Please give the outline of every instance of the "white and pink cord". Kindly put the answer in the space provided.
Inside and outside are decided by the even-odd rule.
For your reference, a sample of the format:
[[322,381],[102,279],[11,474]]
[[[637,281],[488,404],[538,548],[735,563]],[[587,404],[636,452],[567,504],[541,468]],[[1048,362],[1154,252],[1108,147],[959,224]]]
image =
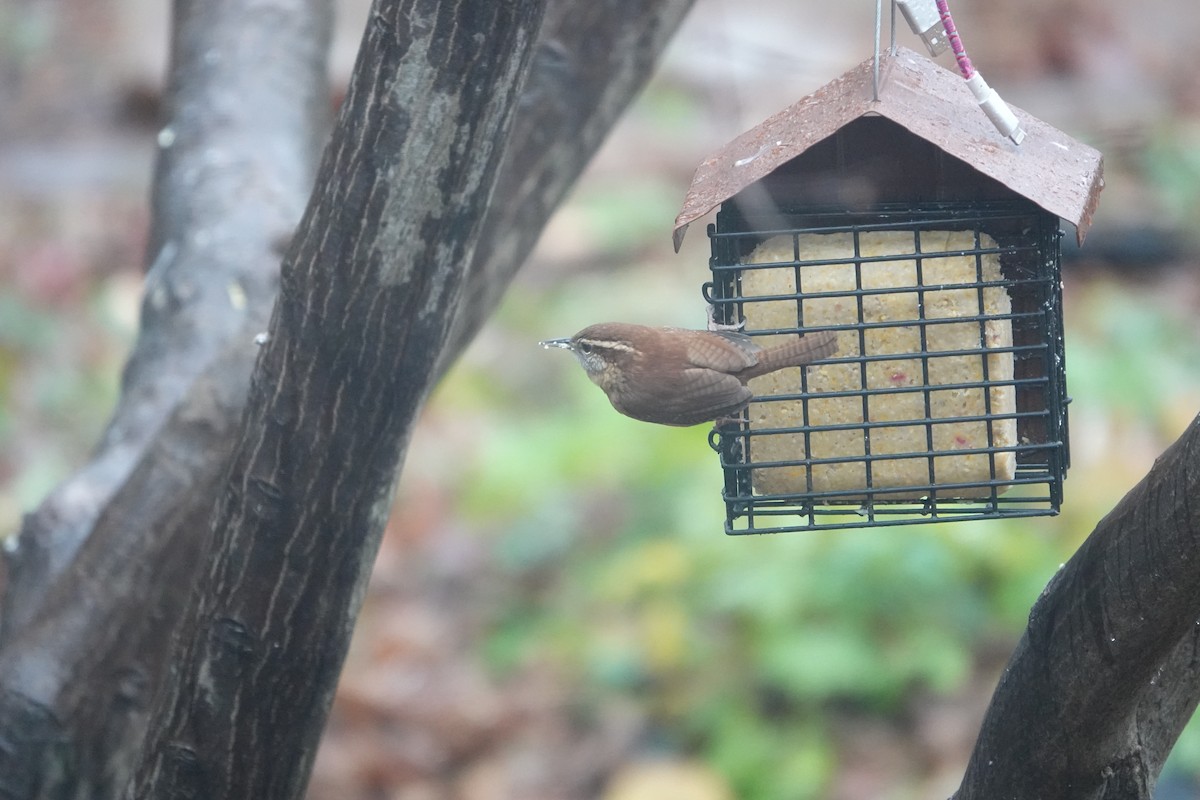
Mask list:
[[975,68],[967,55],[953,20],[946,0],[920,0],[894,0],[895,6],[899,7],[912,29],[924,40],[932,56],[936,56],[944,50],[947,44],[953,53],[960,71],[983,111],[1001,133],[1019,145],[1026,135],[1017,117],[1003,100],[986,82]]
[[975,69],[966,53],[960,37],[955,26],[946,0],[934,0],[951,49],[961,72],[981,108],[1001,133],[1019,145],[1026,135],[1016,115]]

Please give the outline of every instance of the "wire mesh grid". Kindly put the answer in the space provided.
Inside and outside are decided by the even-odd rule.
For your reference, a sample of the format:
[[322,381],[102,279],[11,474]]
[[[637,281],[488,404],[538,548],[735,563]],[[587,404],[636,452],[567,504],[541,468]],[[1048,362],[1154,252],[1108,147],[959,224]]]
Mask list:
[[835,330],[840,351],[832,358],[802,370],[786,370],[751,383],[756,398],[738,420],[719,424],[711,439],[725,473],[726,532],[734,534],[891,525],[1009,516],[1037,516],[1057,513],[1069,461],[1061,309],[1058,219],[1025,202],[959,202],[873,209],[868,212],[802,210],[749,214],[728,203],[711,228],[713,281],[704,287],[718,322],[744,325],[745,332],[767,343],[808,331]]

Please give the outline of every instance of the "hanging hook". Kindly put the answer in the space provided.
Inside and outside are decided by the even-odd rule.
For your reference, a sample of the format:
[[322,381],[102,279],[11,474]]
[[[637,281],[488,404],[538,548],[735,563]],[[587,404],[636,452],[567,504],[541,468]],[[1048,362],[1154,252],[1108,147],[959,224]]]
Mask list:
[[897,47],[896,38],[897,3],[892,0],[890,4],[890,38],[889,55],[895,56]]
[[875,26],[874,35],[873,78],[873,100],[877,102],[879,99],[879,66],[881,39],[882,17],[882,4],[883,0],[876,0]]

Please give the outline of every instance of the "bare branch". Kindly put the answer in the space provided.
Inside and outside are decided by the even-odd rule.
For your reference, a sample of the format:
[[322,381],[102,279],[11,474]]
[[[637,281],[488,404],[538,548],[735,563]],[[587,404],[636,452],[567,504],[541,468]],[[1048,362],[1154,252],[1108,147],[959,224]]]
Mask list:
[[993,698],[956,800],[983,798],[1148,798],[1169,751],[1200,699],[1200,666],[1196,657],[1200,612],[1200,417],[1157,462],[1149,474],[1101,521],[1086,542],[1052,580],[1032,610],[1028,626]]
[[471,266],[471,274],[441,368],[445,368],[478,331],[533,248],[550,213],[558,206],[620,114],[649,78],[662,51],[694,0],[619,0],[613,3],[577,3],[561,0],[551,5],[530,79],[525,89],[496,192],[497,201],[491,205]]
[[326,60],[331,23],[327,0],[218,0],[177,0],[170,80],[168,90],[170,122],[161,134],[153,198],[153,223],[139,337],[124,372],[121,399],[90,463],[57,488],[25,521],[9,560],[9,580],[0,617],[0,644],[39,611],[42,596],[69,565],[100,515],[194,382],[236,337],[246,341],[264,326],[277,289],[279,256],[298,220],[311,187],[328,115]]
[[263,330],[278,281],[279,243],[291,234],[311,185],[321,133],[328,117],[325,57],[331,19],[324,0],[177,2],[171,84],[171,123],[164,133],[156,177],[154,230],[140,336],[125,372],[121,402],[91,462],[54,492],[26,521],[9,563],[0,664],[0,797],[112,797],[126,784],[144,731],[149,702],[165,669],[168,644],[204,547],[208,517],[249,384],[254,332]]

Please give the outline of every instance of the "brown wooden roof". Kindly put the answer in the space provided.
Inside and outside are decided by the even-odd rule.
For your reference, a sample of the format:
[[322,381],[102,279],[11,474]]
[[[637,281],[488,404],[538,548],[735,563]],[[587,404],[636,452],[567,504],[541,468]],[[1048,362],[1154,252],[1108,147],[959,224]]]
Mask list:
[[872,58],[733,140],[699,165],[674,227],[674,243],[677,251],[689,224],[861,116],[874,115],[885,117],[1046,210],[1074,224],[1081,244],[1090,225],[1103,184],[1102,154],[1016,107],[1012,108],[1027,134],[1019,147],[999,133],[983,113],[961,76],[910,50],[898,47],[895,53],[881,56],[879,100],[872,100]]

